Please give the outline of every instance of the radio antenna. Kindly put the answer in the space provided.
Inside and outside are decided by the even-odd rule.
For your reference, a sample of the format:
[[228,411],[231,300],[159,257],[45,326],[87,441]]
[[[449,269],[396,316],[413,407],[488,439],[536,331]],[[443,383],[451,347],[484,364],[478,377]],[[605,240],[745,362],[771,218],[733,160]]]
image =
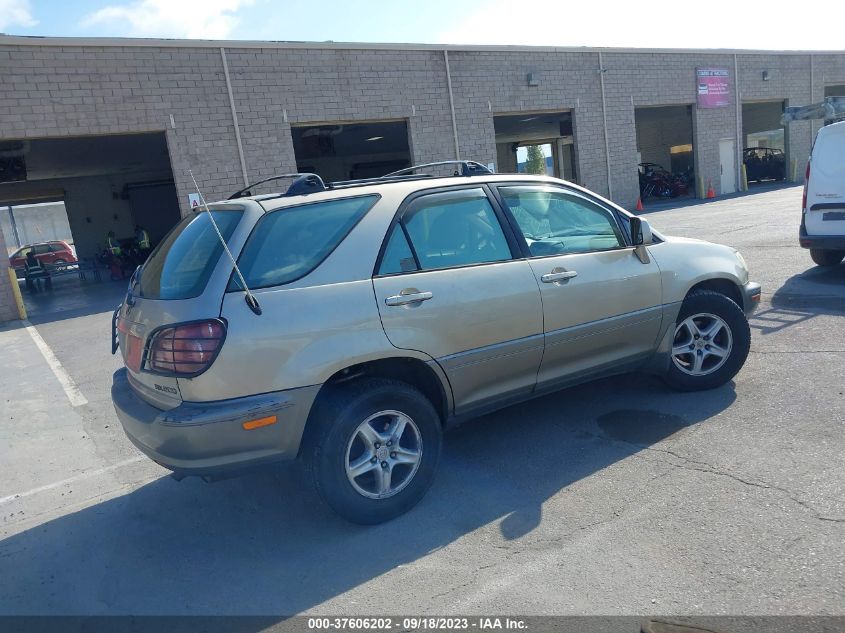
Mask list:
[[188,170],[197,193],[204,208],[220,241],[232,264],[245,293],[245,300],[249,308],[257,315],[261,315],[262,311],[260,306],[248,287],[235,259],[222,235],[216,222],[198,186],[197,182],[191,169]]

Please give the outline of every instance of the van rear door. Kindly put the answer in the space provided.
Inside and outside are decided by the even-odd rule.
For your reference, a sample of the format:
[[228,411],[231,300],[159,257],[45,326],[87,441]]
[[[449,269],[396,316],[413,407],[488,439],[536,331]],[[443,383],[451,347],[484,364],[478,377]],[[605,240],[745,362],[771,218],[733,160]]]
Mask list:
[[804,220],[807,234],[811,236],[845,236],[845,159],[845,122],[824,127],[819,131],[811,154],[809,176],[807,187],[806,214]]

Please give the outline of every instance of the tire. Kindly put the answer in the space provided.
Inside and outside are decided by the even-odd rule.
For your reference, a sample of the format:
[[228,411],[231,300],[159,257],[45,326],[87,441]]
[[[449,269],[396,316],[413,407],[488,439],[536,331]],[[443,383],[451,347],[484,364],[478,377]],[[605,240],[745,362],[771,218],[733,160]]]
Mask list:
[[[303,454],[306,467],[321,499],[340,516],[354,523],[368,525],[386,522],[407,512],[419,502],[432,484],[442,448],[442,429],[440,419],[431,402],[416,389],[403,382],[381,379],[362,379],[346,385],[333,386],[316,405],[310,418]],[[396,430],[399,420],[404,421],[404,428],[398,442],[392,444],[389,433]],[[348,473],[348,464],[360,464],[363,473],[355,477]],[[398,445],[402,448],[401,455],[390,450]],[[418,453],[415,464],[410,464],[414,450]],[[387,479],[382,476],[384,472],[390,473]]]
[[664,380],[670,387],[682,391],[692,391],[712,389],[729,382],[742,367],[749,353],[751,332],[747,319],[742,309],[731,299],[720,293],[704,290],[696,290],[689,294],[683,302],[675,327],[675,334],[672,345],[669,367],[664,376]]
[[810,254],[812,259],[818,266],[829,267],[835,266],[842,262],[843,258],[845,258],[845,251],[833,250],[810,249]]

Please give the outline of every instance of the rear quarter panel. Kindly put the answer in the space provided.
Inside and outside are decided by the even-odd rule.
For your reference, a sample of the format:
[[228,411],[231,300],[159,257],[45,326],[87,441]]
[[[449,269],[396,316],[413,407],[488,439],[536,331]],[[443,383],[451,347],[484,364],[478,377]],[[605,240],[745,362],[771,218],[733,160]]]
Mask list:
[[272,289],[255,293],[262,308],[262,315],[258,316],[249,310],[241,293],[227,293],[223,303],[222,316],[228,323],[227,339],[216,361],[208,371],[194,379],[178,379],[184,400],[199,401],[217,400],[321,384],[338,371],[355,364],[390,357],[412,357],[428,362],[431,358],[419,352],[395,349],[387,339],[381,324],[370,279],[309,287]]

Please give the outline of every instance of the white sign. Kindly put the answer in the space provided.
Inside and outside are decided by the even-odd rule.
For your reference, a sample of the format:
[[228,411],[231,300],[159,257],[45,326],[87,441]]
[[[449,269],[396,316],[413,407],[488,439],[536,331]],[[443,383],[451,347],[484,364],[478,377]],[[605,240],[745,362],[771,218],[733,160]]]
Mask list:
[[189,201],[189,205],[192,209],[200,206],[200,197],[198,193],[189,193],[188,197]]

